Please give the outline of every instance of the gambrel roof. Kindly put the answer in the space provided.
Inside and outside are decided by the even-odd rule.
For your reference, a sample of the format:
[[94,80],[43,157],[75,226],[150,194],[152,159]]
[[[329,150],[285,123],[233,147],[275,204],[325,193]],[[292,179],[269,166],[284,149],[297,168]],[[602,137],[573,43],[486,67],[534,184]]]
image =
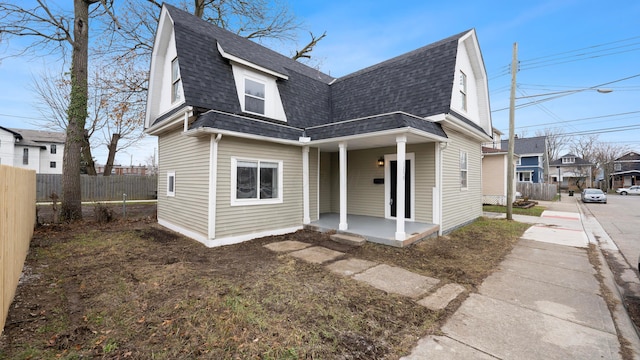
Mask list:
[[[340,78],[335,78],[196,17],[170,5],[164,4],[172,21],[184,95],[185,105],[194,108],[197,119],[189,128],[210,127],[281,139],[296,140],[303,135],[316,139],[410,127],[443,138],[447,137],[439,122],[429,121],[426,117],[449,114],[482,136],[490,136],[483,128],[450,108],[455,76],[459,40],[474,30],[469,30]],[[229,59],[250,64],[274,76],[286,116],[286,122],[243,112],[239,101],[231,63]],[[151,121],[150,125],[157,125],[169,116],[165,115]]]

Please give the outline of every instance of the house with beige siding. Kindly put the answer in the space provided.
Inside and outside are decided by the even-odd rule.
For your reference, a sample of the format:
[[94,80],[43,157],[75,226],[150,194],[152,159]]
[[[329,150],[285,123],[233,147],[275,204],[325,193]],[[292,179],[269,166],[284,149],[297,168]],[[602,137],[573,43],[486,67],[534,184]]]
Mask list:
[[158,223],[213,247],[236,243],[263,236],[293,232],[305,227],[321,231],[329,230],[362,236],[371,241],[402,247],[430,235],[447,233],[482,216],[482,143],[492,141],[487,78],[475,30],[469,30],[337,79],[166,4],[162,8],[152,56],[145,126],[146,133],[159,137]]

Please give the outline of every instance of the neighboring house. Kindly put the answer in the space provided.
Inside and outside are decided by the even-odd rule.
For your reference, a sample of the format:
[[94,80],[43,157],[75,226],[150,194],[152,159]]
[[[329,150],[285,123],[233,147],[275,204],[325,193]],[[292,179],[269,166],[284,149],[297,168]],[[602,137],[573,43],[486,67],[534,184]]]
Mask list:
[[[508,149],[484,147],[482,149],[483,154],[482,163],[482,184],[483,204],[498,205],[507,205],[508,165]],[[514,154],[512,164],[515,175],[516,164],[520,156]],[[514,176],[512,189],[513,193],[511,198],[515,200],[516,188],[516,180]]]
[[560,180],[560,188],[566,190],[581,190],[585,188],[589,188],[593,186],[593,181],[592,170],[593,164],[573,154],[568,153],[555,160],[550,163],[550,176],[552,183],[557,184]]
[[[158,223],[210,246],[231,244],[263,236],[291,232],[307,227],[364,235],[369,240],[397,246],[402,246],[434,233],[445,233],[482,216],[481,162],[481,143],[491,141],[491,121],[486,73],[475,31],[470,30],[340,78],[335,78],[165,4],[162,9],[152,55],[145,126],[146,133],[158,136],[159,154]],[[366,229],[376,229],[374,235],[366,235]]]
[[63,158],[65,139],[65,134],[60,132],[55,132],[34,130],[7,128],[0,126],[0,164],[5,165],[34,170],[39,174],[62,174],[63,168]]
[[640,154],[636,152],[631,151],[614,160],[613,169],[613,173],[610,174],[611,180],[611,188],[616,189],[614,188],[626,187],[640,184]]
[[[528,138],[514,138],[514,153],[520,156],[516,169],[516,181],[521,182],[544,183],[549,170],[548,166],[549,162],[547,152],[546,136],[540,136]],[[501,149],[508,149],[508,140],[501,140]]]

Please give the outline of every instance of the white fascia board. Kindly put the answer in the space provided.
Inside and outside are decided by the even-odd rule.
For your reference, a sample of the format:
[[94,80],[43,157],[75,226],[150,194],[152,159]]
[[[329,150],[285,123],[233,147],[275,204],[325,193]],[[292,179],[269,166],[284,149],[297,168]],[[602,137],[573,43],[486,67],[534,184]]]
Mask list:
[[192,129],[187,131],[182,134],[188,136],[196,137],[204,135],[217,134],[221,134],[227,136],[255,140],[268,142],[288,145],[301,146],[309,145],[309,143],[301,143],[296,140],[291,140],[281,139],[265,136],[250,134],[239,132],[208,127],[199,127],[201,128]]
[[229,60],[256,70],[288,81],[288,76],[284,74],[271,70],[238,57],[227,53],[223,50],[219,42],[217,44],[217,48],[222,57]]
[[[151,127],[150,119],[151,105],[150,96],[155,95],[152,90],[155,82],[154,77],[156,67],[159,66],[158,61],[158,52],[161,47],[161,43],[165,32],[169,31],[173,32],[173,21],[168,13],[168,9],[163,5],[160,16],[157,30],[155,34],[150,65],[150,73],[148,88],[145,116],[145,128]],[[171,24],[171,29],[165,29],[167,17]]]
[[168,118],[163,120],[163,121],[144,130],[145,133],[151,135],[157,135],[165,131],[170,129],[178,124],[183,125],[184,123],[184,115],[189,113],[191,117],[194,109],[190,106],[186,106],[183,110],[177,112]]
[[445,115],[445,122],[449,125],[477,139],[484,141],[484,142],[492,140],[491,136],[472,127],[467,124],[461,120],[449,114]]
[[402,134],[409,133],[432,139],[437,142],[448,142],[451,140],[423,131],[419,130],[409,127],[403,127],[405,128],[400,128],[360,134],[337,137],[319,140],[312,140],[308,145],[312,146],[316,145],[339,142],[348,142],[353,140],[364,139],[370,137],[390,135],[398,135]]

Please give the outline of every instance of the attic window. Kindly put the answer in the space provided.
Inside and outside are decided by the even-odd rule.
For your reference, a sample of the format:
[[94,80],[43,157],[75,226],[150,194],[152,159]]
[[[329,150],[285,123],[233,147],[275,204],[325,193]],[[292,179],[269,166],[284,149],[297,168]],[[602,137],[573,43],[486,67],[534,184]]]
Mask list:
[[245,111],[265,115],[265,84],[246,78],[245,79]]
[[465,111],[467,110],[467,77],[465,73],[461,71],[460,72],[460,80],[459,78],[460,83],[459,83],[461,99],[461,109]]
[[620,163],[615,163],[614,166],[614,171],[621,171],[622,167]]
[[172,86],[171,99],[172,103],[182,100],[182,84],[179,65],[177,57],[171,63],[172,82]]
[[562,163],[565,164],[570,164],[575,163],[575,157],[564,157],[566,158],[562,158]]

